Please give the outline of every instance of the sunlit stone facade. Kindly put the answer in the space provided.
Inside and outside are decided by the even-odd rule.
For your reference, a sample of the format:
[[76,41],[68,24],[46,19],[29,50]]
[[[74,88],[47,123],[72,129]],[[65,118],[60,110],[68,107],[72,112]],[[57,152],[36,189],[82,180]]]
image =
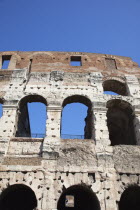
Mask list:
[[[137,64],[127,57],[102,54],[71,52],[37,52],[0,52],[0,101],[3,105],[3,115],[0,119],[0,192],[2,192],[0,199],[0,205],[5,205],[3,200],[9,200],[8,194],[17,193],[22,185],[33,191],[38,203],[34,201],[29,210],[33,209],[44,210],[67,209],[70,205],[72,209],[78,209],[81,204],[86,209],[117,210],[119,201],[121,196],[128,184],[140,185],[140,83],[140,69]],[[79,102],[85,104],[88,108],[88,112],[85,121],[85,132],[84,139],[65,139],[61,138],[61,121],[63,109],[68,103]],[[43,102],[46,106],[46,133],[44,138],[31,138],[30,125],[27,107],[27,102]],[[112,91],[118,93],[118,95],[110,95],[104,94],[104,91]],[[4,61],[9,62],[7,69],[4,69]],[[5,189],[9,189],[8,193],[4,193]],[[33,193],[29,200],[33,200]],[[86,208],[82,202],[86,203]],[[87,199],[91,196],[91,200]]]

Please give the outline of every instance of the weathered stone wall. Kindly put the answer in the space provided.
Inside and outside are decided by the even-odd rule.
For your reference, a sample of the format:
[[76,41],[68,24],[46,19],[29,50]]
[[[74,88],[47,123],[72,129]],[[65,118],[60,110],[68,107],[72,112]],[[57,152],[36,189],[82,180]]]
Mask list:
[[[127,57],[99,54],[88,53],[54,52],[0,52],[0,66],[2,66],[2,61],[7,55],[11,56],[9,66],[7,70],[1,68],[0,75],[0,101],[3,105],[3,115],[0,119],[0,134],[0,192],[10,185],[17,184],[24,184],[28,186],[35,192],[38,202],[37,210],[50,210],[57,209],[57,202],[64,189],[77,184],[84,184],[90,187],[96,195],[99,201],[102,210],[117,210],[119,201],[122,193],[128,184],[140,184],[140,115],[140,87],[139,83],[140,77],[140,69],[137,64]],[[25,102],[27,95],[32,101],[32,95],[37,102],[41,100],[46,106],[47,113],[46,130],[46,134],[45,138],[16,137],[21,109],[21,100],[25,98]],[[88,106],[90,111],[90,117],[88,120],[88,130],[91,130],[91,139],[61,139],[61,120],[63,107],[70,102],[79,102]],[[117,106],[122,111],[126,112],[131,118],[134,131],[135,145],[126,144],[122,144],[111,146],[111,142],[110,135],[107,123],[108,115],[108,110]],[[70,66],[71,56],[81,56],[81,66]],[[117,91],[120,95],[105,95],[103,90]]]

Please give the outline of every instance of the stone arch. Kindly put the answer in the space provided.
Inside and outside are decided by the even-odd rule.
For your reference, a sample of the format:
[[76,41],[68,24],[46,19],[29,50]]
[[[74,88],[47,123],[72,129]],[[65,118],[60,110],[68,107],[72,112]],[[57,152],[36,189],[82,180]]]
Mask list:
[[9,186],[5,189],[2,192],[0,196],[0,209],[3,210],[22,210],[32,210],[36,208],[37,206],[37,201],[36,196],[33,190],[29,187],[23,184],[16,184]]
[[106,79],[103,83],[103,87],[104,91],[109,91],[114,92],[120,95],[127,96],[128,94],[127,88],[126,84],[124,80],[118,80],[118,78],[108,78],[110,79]]
[[59,210],[63,210],[68,209],[69,206],[71,206],[71,209],[76,210],[100,210],[100,204],[98,199],[96,195],[92,190],[91,188],[84,184],[76,184],[78,185],[74,185],[68,188],[64,191],[62,193],[58,201],[57,205],[57,209]]
[[131,104],[123,100],[118,99],[114,99],[107,102],[107,104],[108,111],[107,112],[107,124],[109,132],[109,137],[111,141],[111,144],[112,146],[121,144],[130,145],[135,145],[136,143],[134,131],[134,127],[133,122],[134,116]]
[[24,106],[27,102],[31,103],[32,102],[39,102],[44,103],[47,107],[47,102],[45,98],[43,96],[35,94],[31,94],[33,95],[29,95],[22,97],[24,98],[21,98],[18,104],[18,107],[20,107]]
[[133,185],[129,185],[124,191],[121,196],[119,204],[119,210],[130,210],[134,209],[135,210],[139,210],[140,208],[140,186],[139,186],[135,184],[131,184]]
[[[92,137],[92,129],[93,131],[92,124],[93,126],[92,117],[93,117],[92,110],[92,104],[90,100],[90,99],[85,96],[81,95],[71,95],[73,96],[68,96],[68,97],[64,99],[62,106],[63,107],[62,111],[63,113],[63,110],[67,104],[68,105],[74,103],[80,103],[86,106],[87,106],[88,110],[87,108],[87,115],[85,119],[84,119],[85,121],[84,136],[85,139],[91,139]],[[61,129],[62,127],[62,120],[63,114],[61,114]]]
[[87,106],[91,108],[92,104],[90,100],[90,99],[85,96],[81,95],[70,95],[72,96],[68,96],[68,97],[64,99],[62,106],[63,107],[70,103],[78,103],[76,102],[82,103]]
[[[18,113],[18,118],[17,129],[16,136],[19,137],[31,137],[31,132],[29,118],[28,105],[27,107],[28,103],[37,102],[39,102],[45,105],[46,106],[47,106],[47,102],[45,98],[44,97],[40,95],[35,95],[35,94],[33,95],[28,95],[22,98],[19,102],[18,107],[19,107],[18,110],[19,110]],[[40,136],[35,136],[38,137]]]

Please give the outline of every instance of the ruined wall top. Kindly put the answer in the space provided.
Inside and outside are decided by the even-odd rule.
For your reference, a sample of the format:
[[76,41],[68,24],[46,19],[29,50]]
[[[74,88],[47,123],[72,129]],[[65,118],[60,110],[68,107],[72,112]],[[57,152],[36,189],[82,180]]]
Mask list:
[[[125,74],[135,74],[138,78],[140,75],[140,68],[137,63],[133,62],[131,58],[122,56],[111,55],[103,54],[92,53],[74,52],[68,52],[38,51],[30,52],[10,51],[6,51],[4,52],[0,52],[0,70],[2,67],[3,60],[10,60],[9,67],[8,65],[8,70],[21,69],[29,68],[30,66],[30,72],[51,72],[52,70],[68,72],[86,73],[93,72],[101,72],[104,76],[108,75],[113,76],[122,76]],[[74,61],[79,62],[79,66],[74,66],[70,64]]]

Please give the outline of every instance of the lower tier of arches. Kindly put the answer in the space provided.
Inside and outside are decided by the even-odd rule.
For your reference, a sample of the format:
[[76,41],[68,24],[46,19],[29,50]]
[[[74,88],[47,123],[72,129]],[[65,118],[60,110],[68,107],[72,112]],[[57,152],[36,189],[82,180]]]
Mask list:
[[111,177],[111,173],[106,173],[106,178],[104,173],[99,172],[93,173],[59,172],[55,172],[33,171],[29,172],[25,171],[19,172],[8,171],[6,172],[0,172],[0,185],[1,189],[0,198],[0,209],[3,210],[56,210],[65,210],[70,209],[77,210],[119,210],[131,210],[133,205],[135,210],[140,209],[140,204],[139,200],[140,194],[140,186],[138,185],[140,176],[140,174],[114,174],[114,177]]

